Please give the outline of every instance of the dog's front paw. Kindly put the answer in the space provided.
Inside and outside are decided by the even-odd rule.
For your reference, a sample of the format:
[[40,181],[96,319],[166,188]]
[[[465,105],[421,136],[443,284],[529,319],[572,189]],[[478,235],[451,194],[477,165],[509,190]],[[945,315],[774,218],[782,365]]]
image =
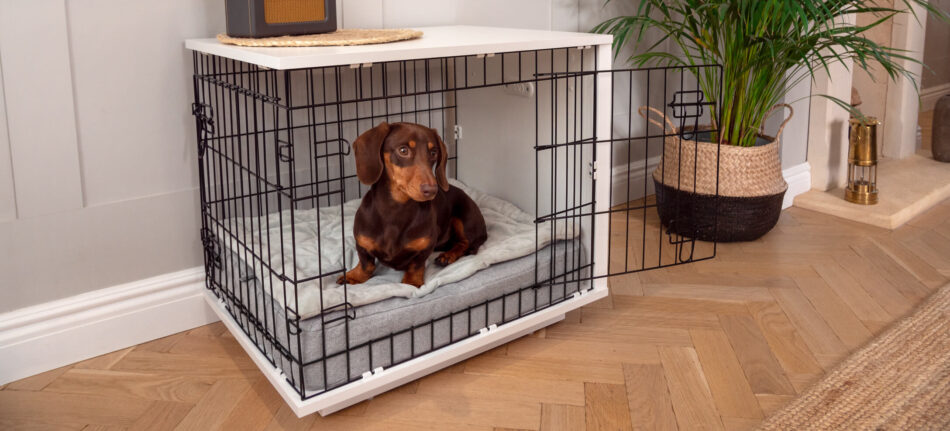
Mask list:
[[444,252],[435,259],[435,263],[443,267],[447,266],[453,263],[459,259],[459,256],[449,252]]
[[424,276],[425,272],[424,267],[411,267],[405,271],[402,283],[411,285],[417,288],[421,287],[424,283]]
[[406,284],[411,285],[417,288],[420,288],[424,283],[425,282],[421,279],[416,279],[408,277],[404,277],[402,281],[403,284]]
[[351,270],[340,276],[337,280],[337,284],[343,285],[344,283],[352,285],[357,284],[361,284],[365,282],[371,277],[371,273],[362,269],[359,265],[358,267]]

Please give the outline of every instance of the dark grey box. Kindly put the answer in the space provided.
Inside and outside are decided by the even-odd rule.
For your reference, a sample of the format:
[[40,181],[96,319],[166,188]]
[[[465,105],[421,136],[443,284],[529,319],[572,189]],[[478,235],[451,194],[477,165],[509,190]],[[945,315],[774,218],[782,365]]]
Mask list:
[[252,38],[334,32],[337,28],[336,17],[336,0],[226,0],[227,35],[234,37],[248,37]]

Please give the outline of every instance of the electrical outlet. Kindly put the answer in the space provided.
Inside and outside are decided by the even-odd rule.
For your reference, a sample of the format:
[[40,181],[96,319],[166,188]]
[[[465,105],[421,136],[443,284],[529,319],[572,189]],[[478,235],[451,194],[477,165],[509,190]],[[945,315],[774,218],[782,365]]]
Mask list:
[[535,88],[534,83],[528,82],[527,83],[507,84],[504,89],[505,93],[508,94],[523,97],[530,97],[534,96],[535,92]]

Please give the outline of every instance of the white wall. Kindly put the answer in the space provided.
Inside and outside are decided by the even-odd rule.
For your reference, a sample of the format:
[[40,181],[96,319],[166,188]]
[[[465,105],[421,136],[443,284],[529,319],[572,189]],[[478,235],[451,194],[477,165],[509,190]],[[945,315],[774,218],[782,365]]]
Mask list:
[[[886,111],[888,92],[888,88],[891,83],[886,71],[880,67],[873,67],[868,71],[855,67],[852,72],[852,85],[859,93],[862,103],[858,108],[864,115],[877,118],[881,122],[878,128],[878,136],[884,136],[886,130],[891,124],[890,118],[886,118]],[[888,20],[871,29],[866,31],[862,34],[874,42],[886,46],[891,46],[891,40],[894,27],[894,20]],[[860,26],[868,26],[881,18],[873,13],[862,13],[855,17],[856,24]],[[885,7],[893,7],[893,0],[881,5]]]
[[198,265],[202,262],[197,234],[199,224],[196,187],[194,120],[190,114],[191,88],[191,57],[181,44],[184,38],[209,36],[224,29],[223,0],[173,0],[158,2],[131,2],[120,0],[0,0],[0,72],[2,76],[0,115],[0,275],[0,312]]
[[[811,185],[813,189],[825,191],[843,186],[846,182],[847,173],[848,127],[849,113],[825,97],[813,96],[810,103],[807,156],[811,169]],[[825,94],[844,100],[849,100],[851,93],[852,62],[848,59],[845,64],[837,63],[830,65],[828,74],[816,77],[812,90],[812,95]]]
[[16,219],[16,205],[9,138],[7,123],[7,118],[4,99],[2,61],[0,61],[0,223]]
[[[14,170],[17,212],[21,218],[80,208],[83,204],[74,107],[72,101],[73,84],[71,78],[65,4],[55,0],[41,0],[33,2],[0,2],[0,60],[3,69],[9,151]],[[38,33],[30,27],[46,29]]]
[[[224,0],[170,0],[155,2],[132,2],[125,0],[0,0],[0,275],[0,313],[138,279],[200,265],[199,223],[193,119],[190,114],[192,58],[182,45],[184,38],[212,36],[224,30]],[[401,27],[448,24],[486,25],[585,32],[605,18],[618,13],[632,13],[628,2],[615,1],[603,10],[601,0],[339,0],[343,27]],[[804,142],[786,142],[786,167],[804,161]]]

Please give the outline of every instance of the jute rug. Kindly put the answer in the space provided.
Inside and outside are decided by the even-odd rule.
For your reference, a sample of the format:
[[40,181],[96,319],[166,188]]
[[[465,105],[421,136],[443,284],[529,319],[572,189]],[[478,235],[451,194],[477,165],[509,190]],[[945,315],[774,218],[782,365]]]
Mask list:
[[409,29],[342,29],[329,33],[292,36],[286,36],[262,38],[237,38],[222,34],[217,35],[217,39],[223,43],[253,47],[307,47],[361,45],[385,43],[418,38],[424,34],[420,31]]
[[766,420],[761,426],[760,430],[950,430],[950,285],[943,287],[913,313],[888,329],[868,345],[860,349],[797,399]]

